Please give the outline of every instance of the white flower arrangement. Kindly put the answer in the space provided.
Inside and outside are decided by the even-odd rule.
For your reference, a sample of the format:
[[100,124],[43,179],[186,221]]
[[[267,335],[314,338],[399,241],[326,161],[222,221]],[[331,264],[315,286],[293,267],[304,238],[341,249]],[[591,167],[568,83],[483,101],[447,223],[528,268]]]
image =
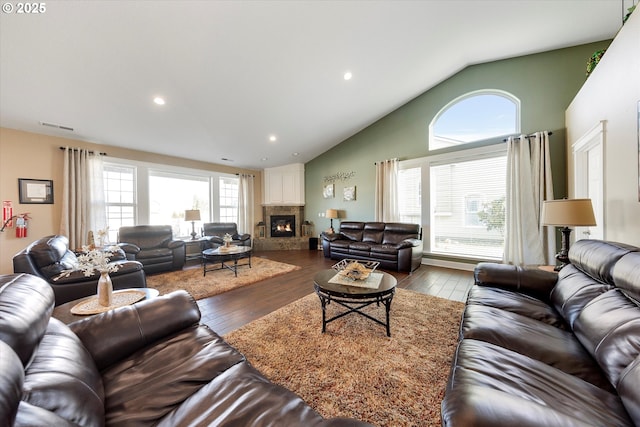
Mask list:
[[120,268],[120,264],[110,263],[109,260],[118,249],[117,245],[102,249],[89,246],[82,246],[82,254],[77,256],[77,263],[73,268],[60,272],[62,273],[53,280],[56,280],[68,276],[75,271],[82,271],[84,276],[88,277],[92,275],[96,272],[103,273],[111,273],[116,271]]
[[231,243],[232,241],[233,240],[231,235],[227,233],[223,236],[223,241],[226,243]]

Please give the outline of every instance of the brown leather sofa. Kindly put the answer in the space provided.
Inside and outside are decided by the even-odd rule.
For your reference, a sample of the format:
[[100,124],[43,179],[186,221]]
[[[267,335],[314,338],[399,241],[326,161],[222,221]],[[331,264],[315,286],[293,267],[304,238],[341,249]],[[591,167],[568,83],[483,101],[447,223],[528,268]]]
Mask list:
[[[69,242],[67,236],[53,235],[41,238],[32,243],[13,257],[13,268],[15,273],[28,273],[42,278],[47,281],[54,291],[56,305],[95,294],[99,277],[98,273],[86,277],[82,271],[71,272],[70,276],[57,278],[63,270],[72,269],[77,261],[76,254],[68,248]],[[114,290],[132,288],[146,288],[146,277],[141,264],[138,262],[126,260],[124,253],[120,250],[111,257],[109,261],[119,265],[118,271],[109,273]]]
[[51,317],[54,299],[52,289],[44,280],[30,275],[0,275],[0,425],[5,426],[151,426],[368,426],[358,421],[347,419],[324,419],[291,391],[270,382],[251,366],[242,355],[206,326],[199,323],[200,314],[196,302],[183,290],[83,319],[68,326]]
[[640,249],[624,244],[594,240],[579,240],[569,250],[570,263],[557,274],[534,267],[526,268],[481,262],[475,270],[476,284],[469,293],[461,325],[460,336],[442,406],[442,425],[446,427],[466,426],[640,426]]
[[170,225],[139,225],[133,226],[120,227],[118,235],[118,244],[124,251],[128,259],[138,261],[142,264],[145,273],[150,274],[167,271],[181,270],[185,264],[186,252],[184,241],[173,238],[173,231]]
[[232,244],[238,246],[251,246],[251,234],[239,234],[238,232],[236,223],[203,223],[203,237],[207,239],[207,248],[216,248],[224,245],[223,237],[228,233],[232,238]]
[[419,224],[342,221],[338,233],[321,233],[324,257],[340,260],[345,258],[380,262],[380,267],[389,270],[410,272],[420,267],[423,254],[423,243],[421,239],[421,230]]

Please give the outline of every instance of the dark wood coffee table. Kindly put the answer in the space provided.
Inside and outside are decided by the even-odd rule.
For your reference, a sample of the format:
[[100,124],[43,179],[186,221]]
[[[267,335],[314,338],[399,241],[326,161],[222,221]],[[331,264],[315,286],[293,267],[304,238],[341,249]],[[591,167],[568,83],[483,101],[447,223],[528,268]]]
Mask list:
[[[329,282],[338,272],[332,269],[318,272],[314,278],[314,289],[320,300],[322,308],[322,332],[326,332],[326,325],[331,322],[351,313],[357,313],[379,324],[385,326],[387,335],[390,336],[390,309],[397,283],[396,279],[388,273],[377,271],[382,277],[379,285],[376,289],[331,283]],[[385,308],[385,321],[382,321],[360,310],[374,303],[379,304],[384,304]],[[332,301],[348,309],[348,310],[329,319],[326,318],[326,308]]]
[[[233,246],[227,250],[223,247],[212,249],[207,249],[202,252],[203,272],[203,277],[208,272],[226,269],[232,270],[237,278],[238,267],[248,265],[251,269],[251,262],[252,248],[248,246]],[[214,268],[207,268],[207,263],[212,264],[220,264],[220,267]],[[238,264],[239,259],[248,259],[248,263]],[[230,260],[234,263],[229,264]]]

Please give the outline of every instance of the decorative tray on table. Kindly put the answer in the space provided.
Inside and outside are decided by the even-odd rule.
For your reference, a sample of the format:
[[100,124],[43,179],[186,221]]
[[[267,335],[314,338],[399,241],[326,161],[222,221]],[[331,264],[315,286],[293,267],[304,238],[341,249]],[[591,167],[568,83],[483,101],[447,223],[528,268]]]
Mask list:
[[379,266],[380,262],[370,261],[364,261],[352,259],[344,259],[332,266],[337,273],[333,278],[329,280],[329,283],[339,284],[349,286],[355,286],[375,289],[379,287],[382,278],[382,274],[373,272]]

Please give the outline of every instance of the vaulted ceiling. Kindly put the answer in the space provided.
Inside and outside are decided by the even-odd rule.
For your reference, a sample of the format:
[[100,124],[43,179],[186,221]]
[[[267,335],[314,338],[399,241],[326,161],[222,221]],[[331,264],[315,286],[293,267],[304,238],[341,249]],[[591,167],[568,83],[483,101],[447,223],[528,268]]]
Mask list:
[[[48,1],[42,13],[21,13],[4,7],[0,17],[0,126],[252,169],[309,161],[465,67],[469,65],[613,38],[621,24],[625,0],[552,0],[298,1]],[[165,105],[154,104],[154,97],[163,97]],[[346,72],[353,74],[350,80],[343,78]]]

